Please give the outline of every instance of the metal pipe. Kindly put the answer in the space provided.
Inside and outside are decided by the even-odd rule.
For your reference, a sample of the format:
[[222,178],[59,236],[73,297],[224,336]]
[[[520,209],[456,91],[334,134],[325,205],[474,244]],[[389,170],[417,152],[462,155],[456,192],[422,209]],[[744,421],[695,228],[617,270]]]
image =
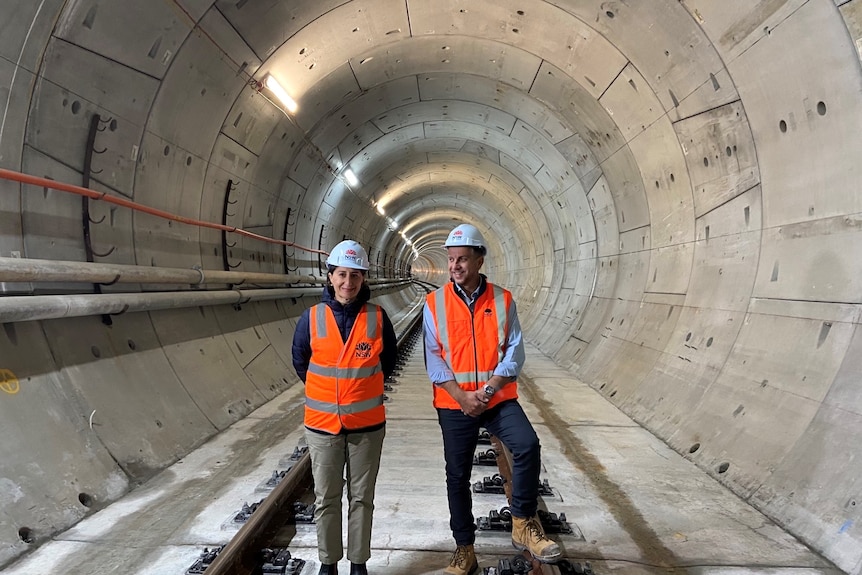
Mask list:
[[[305,287],[235,290],[157,292],[106,294],[82,294],[0,297],[0,323],[41,320],[104,314],[118,315],[128,312],[152,311],[190,307],[231,304],[240,305],[249,302],[319,295],[318,288]],[[398,286],[409,282],[377,282],[375,289]]]
[[325,279],[312,276],[274,274],[255,272],[227,272],[220,270],[208,270],[158,267],[67,261],[9,258],[0,257],[0,282],[49,282],[118,283],[178,284],[187,285],[218,284],[324,284]]
[[[307,284],[320,285],[326,283],[326,278],[321,278],[310,275],[290,275],[255,272],[235,272],[231,271],[157,267],[69,261],[13,258],[0,257],[0,283],[25,282],[70,282],[111,284],[118,283],[172,284],[184,285],[229,284],[237,286],[244,284]],[[410,281],[402,278],[367,279],[368,285]]]
[[128,312],[151,311],[206,305],[241,304],[250,301],[277,299],[288,297],[300,297],[307,292],[307,288],[285,288],[285,289],[201,291],[109,294],[85,294],[30,296],[16,296],[0,298],[0,322],[11,322],[40,320],[103,314],[117,315]]

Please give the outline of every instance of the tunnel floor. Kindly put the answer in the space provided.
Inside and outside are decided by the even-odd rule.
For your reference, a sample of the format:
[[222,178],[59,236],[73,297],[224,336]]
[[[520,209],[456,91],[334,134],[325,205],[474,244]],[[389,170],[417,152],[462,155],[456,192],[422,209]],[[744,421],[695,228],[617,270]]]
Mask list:
[[[520,398],[541,439],[544,478],[554,493],[543,497],[539,507],[565,517],[573,533],[554,535],[571,561],[590,561],[595,574],[610,573],[837,573],[841,572],[627,417],[592,388],[577,380],[529,345]],[[204,550],[227,542],[237,529],[224,527],[245,502],[261,500],[265,494],[256,490],[299,444],[302,436],[302,387],[295,386],[118,501],[91,516],[1,572],[9,575],[42,574],[184,574]],[[453,545],[448,525],[441,438],[422,361],[421,346],[416,346],[390,397],[386,443],[377,487],[375,521],[369,571],[376,575],[428,574],[441,572],[448,562]],[[481,567],[496,566],[499,559],[514,555],[507,532],[478,531],[476,545]],[[303,574],[317,573],[316,536],[312,525],[297,525],[286,542],[293,555],[307,561]],[[474,494],[473,507],[477,519],[506,505],[505,495]],[[473,482],[497,472],[496,467],[474,466]],[[346,573],[350,567],[345,557],[340,568]]]

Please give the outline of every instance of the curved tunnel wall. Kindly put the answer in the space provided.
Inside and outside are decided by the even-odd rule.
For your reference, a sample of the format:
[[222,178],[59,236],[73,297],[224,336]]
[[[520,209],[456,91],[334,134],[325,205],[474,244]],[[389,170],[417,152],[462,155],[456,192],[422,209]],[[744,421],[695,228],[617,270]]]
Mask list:
[[[219,222],[229,199],[226,223],[325,250],[347,235],[366,244],[379,277],[404,274],[412,264],[421,278],[445,280],[442,238],[459,221],[474,221],[491,242],[485,272],[514,291],[529,339],[695,463],[850,573],[862,570],[862,532],[858,526],[860,407],[862,281],[858,152],[860,127],[859,0],[578,2],[336,1],[263,3],[196,0],[125,5],[102,1],[16,0],[4,7],[0,35],[1,166],[72,183],[81,182],[87,131],[94,112],[105,120],[96,139],[91,187],[184,215]],[[128,315],[106,326],[96,318],[6,325],[0,339],[4,366],[20,379],[20,391],[0,397],[0,413],[14,440],[3,445],[4,468],[0,562],[25,550],[16,530],[26,524],[42,537],[71,525],[86,512],[78,493],[109,501],[292,383],[285,347],[303,301],[256,304],[245,310],[200,309]],[[226,256],[220,234],[92,203],[91,235],[98,262],[221,269]],[[85,261],[79,199],[0,180],[0,255]],[[239,238],[226,254],[229,265],[248,271],[319,273],[317,256]],[[270,72],[300,104],[289,118],[257,83]],[[0,284],[5,292],[46,291],[47,286]],[[393,309],[406,305],[410,292],[382,296]],[[362,183],[351,188],[342,173],[349,166]]]

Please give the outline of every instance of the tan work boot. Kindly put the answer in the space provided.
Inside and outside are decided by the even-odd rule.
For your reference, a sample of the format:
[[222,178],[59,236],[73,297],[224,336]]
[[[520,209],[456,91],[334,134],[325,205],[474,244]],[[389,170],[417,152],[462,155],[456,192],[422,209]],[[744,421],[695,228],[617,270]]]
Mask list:
[[473,545],[458,545],[448,566],[443,572],[452,575],[472,575],[478,568],[478,563],[475,554]]
[[512,516],[512,543],[515,548],[521,551],[527,550],[535,559],[545,563],[554,562],[561,557],[561,550],[558,544],[546,536],[540,521],[536,515],[530,518],[521,518]]

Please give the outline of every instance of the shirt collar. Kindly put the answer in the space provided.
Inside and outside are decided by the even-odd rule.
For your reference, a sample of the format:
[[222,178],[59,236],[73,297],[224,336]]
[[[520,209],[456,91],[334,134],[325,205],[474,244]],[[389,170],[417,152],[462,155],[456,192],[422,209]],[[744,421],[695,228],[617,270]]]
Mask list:
[[457,295],[458,295],[468,303],[474,302],[484,291],[486,286],[486,277],[482,274],[480,274],[480,281],[477,288],[472,294],[468,294],[456,283],[452,281],[454,287]]

